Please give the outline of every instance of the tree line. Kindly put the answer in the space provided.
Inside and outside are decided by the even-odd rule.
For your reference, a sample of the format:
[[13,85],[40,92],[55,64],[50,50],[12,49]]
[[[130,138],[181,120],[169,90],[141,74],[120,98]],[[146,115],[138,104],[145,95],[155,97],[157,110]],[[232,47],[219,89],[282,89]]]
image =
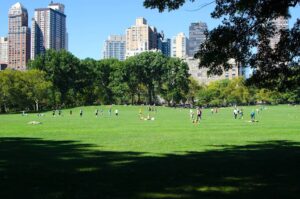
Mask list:
[[206,85],[199,85],[195,82],[189,85],[193,84],[191,91],[193,90],[195,102],[194,104],[201,106],[218,107],[222,106],[243,105],[253,105],[258,103],[267,104],[279,104],[288,103],[292,104],[300,102],[300,90],[289,91],[285,92],[281,92],[274,90],[270,90],[266,88],[259,88],[250,84],[244,78],[241,77],[230,80],[228,79],[211,82],[210,84]]
[[[186,63],[179,59],[166,57],[162,54],[157,52],[146,52],[130,58],[125,61],[121,61],[114,59],[95,60],[90,58],[80,60],[72,54],[64,50],[60,51],[49,50],[44,54],[39,56],[34,60],[29,62],[29,70],[24,72],[7,70],[0,73],[0,103],[2,111],[9,110],[21,110],[25,109],[38,110],[39,106],[46,108],[67,107],[98,104],[150,104],[159,103],[161,99],[165,99],[168,103],[184,101],[189,89],[189,81],[188,67]],[[32,92],[29,88],[33,88]]]
[[85,105],[116,104],[157,104],[164,103],[169,106],[183,103],[192,105],[207,106],[227,106],[235,104],[243,105],[254,104],[258,102],[275,104],[280,103],[300,103],[300,89],[296,89],[292,91],[281,92],[253,86],[251,82],[242,78],[238,78],[231,80],[224,80],[213,82],[208,85],[201,85],[188,74],[188,65],[183,61],[177,58],[169,58],[158,52],[145,52],[124,61],[113,59],[96,60],[89,58],[82,60],[79,59],[72,54],[66,51],[59,51],[49,50],[44,54],[39,56],[34,60],[29,63],[29,70],[25,71],[21,71],[5,70],[0,72],[0,102],[1,112],[13,111],[49,109],[80,106]]

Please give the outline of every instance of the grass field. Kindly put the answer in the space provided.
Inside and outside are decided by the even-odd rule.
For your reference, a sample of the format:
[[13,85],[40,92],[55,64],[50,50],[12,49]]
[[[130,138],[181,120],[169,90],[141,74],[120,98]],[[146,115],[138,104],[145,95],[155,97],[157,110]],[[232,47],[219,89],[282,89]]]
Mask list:
[[[271,106],[256,115],[257,123],[250,123],[250,111],[257,107],[244,107],[244,119],[234,120],[232,116],[233,108],[221,109],[218,114],[211,114],[209,110],[204,110],[203,119],[198,125],[192,124],[189,117],[189,109],[175,109],[159,107],[157,113],[153,113],[154,121],[141,121],[138,114],[141,107],[119,106],[119,117],[113,116],[109,117],[105,106],[104,115],[97,118],[93,115],[96,107],[82,107],[84,112],[82,119],[79,115],[80,108],[73,109],[73,115],[69,116],[69,110],[63,110],[63,117],[53,117],[51,112],[45,113],[45,117],[38,118],[36,114],[31,114],[22,118],[21,114],[0,115],[0,198],[29,198],[34,199],[49,198],[84,198],[88,199],[99,198],[279,198],[299,198],[300,190],[300,106]],[[28,125],[29,121],[41,121],[42,125]],[[144,107],[144,114],[148,113]]]

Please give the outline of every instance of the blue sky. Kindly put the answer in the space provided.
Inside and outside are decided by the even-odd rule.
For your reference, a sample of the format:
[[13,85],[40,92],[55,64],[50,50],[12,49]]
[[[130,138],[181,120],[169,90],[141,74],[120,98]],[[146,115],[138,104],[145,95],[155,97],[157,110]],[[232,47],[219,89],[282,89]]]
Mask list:
[[[135,18],[142,16],[146,18],[149,24],[155,26],[159,31],[163,30],[166,36],[170,38],[180,32],[184,32],[188,36],[188,27],[191,22],[203,21],[207,23],[210,30],[219,24],[220,20],[211,19],[210,14],[215,5],[208,6],[198,11],[189,11],[198,7],[209,0],[199,0],[194,3],[188,3],[180,9],[175,11],[160,13],[156,10],[145,9],[143,6],[143,0],[59,0],[53,2],[59,2],[65,4],[67,19],[67,25],[69,36],[69,50],[75,55],[80,58],[91,57],[97,59],[101,59],[101,53],[104,41],[110,34],[124,34],[126,29],[135,23]],[[16,0],[1,0],[0,7],[0,36],[7,35],[8,10],[10,6],[17,2]],[[18,0],[28,9],[29,19],[33,18],[34,8],[40,8],[47,7],[51,0]],[[290,25],[294,23],[295,19],[300,17],[300,10],[299,6],[295,9],[291,10],[293,17],[290,21]],[[31,26],[31,19],[28,24]]]

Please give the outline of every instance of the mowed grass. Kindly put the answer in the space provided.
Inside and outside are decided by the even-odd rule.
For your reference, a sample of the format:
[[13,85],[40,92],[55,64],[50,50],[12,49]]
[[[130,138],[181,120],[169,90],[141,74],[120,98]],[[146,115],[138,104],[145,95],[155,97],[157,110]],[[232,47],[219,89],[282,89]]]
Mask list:
[[[139,119],[139,109],[143,108],[143,115],[148,115],[147,107],[129,106],[113,106],[112,117],[108,113],[108,106],[96,107],[81,107],[72,109],[73,114],[69,116],[69,110],[62,110],[62,116],[52,117],[52,112],[46,112],[44,117],[38,117],[35,113],[24,117],[20,114],[0,115],[0,191],[0,198],[69,198],[255,198],[298,198],[300,191],[300,106],[267,106],[265,110],[256,115],[257,123],[250,123],[250,112],[258,107],[242,107],[244,111],[244,119],[233,119],[233,108],[220,108],[218,114],[211,114],[210,109],[204,109],[202,121],[196,125],[191,122],[188,109],[157,107],[157,112],[150,112],[151,116],[155,117],[155,121],[144,121]],[[97,108],[104,109],[104,115],[97,118],[94,113]],[[29,121],[41,121],[42,125],[28,125]],[[119,117],[114,116],[114,109],[119,109]],[[79,116],[79,109],[83,109],[83,117]]]

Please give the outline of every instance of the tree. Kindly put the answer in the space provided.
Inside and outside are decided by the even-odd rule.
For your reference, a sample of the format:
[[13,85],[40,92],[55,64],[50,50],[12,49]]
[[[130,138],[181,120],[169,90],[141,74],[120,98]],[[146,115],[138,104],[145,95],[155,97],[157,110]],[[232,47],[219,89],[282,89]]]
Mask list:
[[111,77],[113,73],[113,68],[116,68],[119,63],[119,61],[115,59],[105,59],[97,62],[96,66],[94,69],[95,78],[94,80],[95,86],[95,90],[97,94],[97,95],[103,104],[109,104],[114,103],[113,98],[113,92],[111,89],[110,85],[111,81]]
[[189,77],[189,90],[187,96],[188,101],[193,105],[195,104],[195,102],[197,95],[200,91],[200,90],[204,89],[204,86],[199,84],[193,77]]
[[176,103],[178,103],[185,98],[189,90],[189,80],[188,67],[186,63],[181,60],[177,58],[169,58],[167,63],[164,67],[164,72],[162,76],[162,82],[163,82],[161,87],[160,92],[162,96],[168,103],[170,106],[170,101],[172,101]]
[[[200,67],[205,67],[209,69],[207,73],[220,75],[224,71],[233,67],[227,63],[229,59],[234,58],[239,66],[250,66],[257,70],[254,75],[252,83],[259,83],[257,86],[267,87],[281,91],[291,89],[295,89],[295,82],[290,81],[295,75],[299,77],[299,73],[295,74],[290,66],[299,62],[300,52],[300,22],[299,18],[291,30],[286,30],[279,32],[274,28],[273,20],[279,17],[290,18],[289,8],[300,5],[300,0],[263,0],[265,1],[255,0],[251,1],[247,0],[215,0],[206,4],[215,4],[215,9],[211,14],[212,18],[223,19],[222,24],[216,28],[207,33],[207,40],[200,47],[200,51],[194,56],[200,59]],[[148,8],[158,8],[161,12],[167,9],[170,11],[178,8],[188,1],[188,0],[144,0],[144,6]],[[281,39],[275,49],[270,49],[269,40],[274,34],[281,34]],[[281,84],[275,84],[272,82],[281,82]],[[194,2],[194,0],[189,0],[190,2]],[[204,5],[199,8],[205,7],[205,3]]]
[[71,53],[64,50],[59,51],[55,51],[50,49],[46,51],[46,53],[39,56],[34,60],[29,63],[29,69],[36,69],[40,70],[45,71],[47,80],[51,81],[55,90],[53,92],[59,91],[61,95],[60,101],[67,104],[74,102],[74,95],[69,95],[78,91],[74,90],[75,86],[76,80],[76,76],[77,72],[80,68],[80,60]]
[[[140,96],[140,91],[139,86],[141,83],[141,76],[140,76],[142,69],[138,66],[136,57],[130,57],[124,62],[123,75],[124,81],[128,88],[128,90],[131,100],[131,104],[134,104],[135,95],[138,94],[136,95]],[[140,101],[140,99],[137,100]],[[139,96],[138,98],[140,98]]]
[[167,63],[167,59],[162,53],[154,52],[145,52],[136,56],[136,60],[137,68],[138,66],[141,70],[139,75],[140,75],[142,83],[144,84],[147,89],[148,95],[148,103],[151,104],[153,103],[153,99],[155,98],[155,90],[157,90],[158,91],[162,83],[162,76],[164,72],[164,67]]
[[33,105],[34,109],[39,110],[39,103],[43,101],[47,101],[49,97],[49,90],[51,87],[51,82],[45,80],[45,73],[37,70],[21,71],[6,70],[0,72],[0,103],[6,112],[8,108],[12,108],[18,110],[29,108]]
[[38,113],[39,109],[39,104],[43,99],[47,99],[49,96],[49,91],[52,86],[52,83],[48,81],[45,80],[45,72],[40,71],[36,70],[30,70],[23,74],[24,81],[26,82],[26,88],[24,92],[26,95],[29,101],[34,102],[35,106],[35,109]]

